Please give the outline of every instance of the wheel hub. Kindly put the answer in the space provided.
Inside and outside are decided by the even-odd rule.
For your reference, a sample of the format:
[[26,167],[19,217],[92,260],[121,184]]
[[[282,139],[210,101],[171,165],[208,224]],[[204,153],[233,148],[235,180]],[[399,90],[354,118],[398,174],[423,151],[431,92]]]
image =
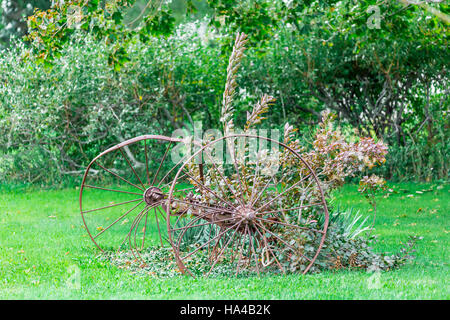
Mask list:
[[145,190],[143,197],[147,205],[152,205],[161,200],[164,198],[164,193],[157,187],[152,186]]
[[254,221],[256,218],[256,211],[251,208],[252,207],[243,206],[239,206],[236,210],[236,211],[235,215],[239,218],[244,220],[247,223]]

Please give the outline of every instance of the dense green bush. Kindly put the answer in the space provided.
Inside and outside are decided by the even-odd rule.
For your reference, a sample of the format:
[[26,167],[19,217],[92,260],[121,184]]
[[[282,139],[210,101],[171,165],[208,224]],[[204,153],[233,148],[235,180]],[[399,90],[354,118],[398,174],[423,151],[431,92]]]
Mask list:
[[[85,34],[76,34],[62,49],[60,57],[49,67],[28,57],[28,48],[19,42],[15,48],[3,52],[0,61],[0,176],[1,181],[35,182],[57,184],[71,177],[79,177],[89,160],[109,146],[137,135],[150,133],[170,135],[174,129],[182,127],[192,128],[194,121],[202,121],[204,128],[218,128],[221,94],[225,81],[226,55],[223,47],[228,38],[213,31],[205,21],[180,25],[171,37],[152,37],[147,43],[135,38],[127,43],[128,62],[118,71],[109,60],[112,52],[119,50],[115,43],[96,40]],[[321,111],[330,107],[314,94],[305,77],[303,48],[315,44],[307,44],[301,36],[292,36],[290,28],[286,27],[265,43],[264,48],[249,49],[238,81],[241,88],[236,99],[236,126],[243,126],[247,109],[263,92],[273,95],[277,100],[270,114],[270,125],[275,127],[287,120],[298,127],[305,138],[311,135],[311,126],[318,123]],[[375,133],[370,123],[362,122],[356,127],[366,135],[377,135],[390,146],[386,165],[377,172],[389,179],[448,179],[448,158],[450,149],[448,123],[448,92],[439,87],[428,88],[418,81],[408,91],[408,105],[395,117],[403,117],[404,121],[384,132]],[[340,114],[341,124],[350,133],[355,123],[344,114]],[[444,83],[448,77],[444,67],[438,82],[431,82],[432,86]],[[343,67],[330,64],[327,68],[331,71]],[[397,129],[402,131],[401,138],[395,134]],[[339,81],[346,81],[342,75]]]
[[111,145],[141,134],[160,134],[171,135],[172,130],[199,119],[205,120],[206,125],[213,126],[218,117],[216,88],[223,83],[224,65],[218,57],[218,47],[209,44],[208,40],[199,36],[194,25],[189,25],[190,30],[166,39],[154,39],[148,45],[135,40],[129,48],[131,62],[118,73],[109,66],[106,58],[111,47],[88,38],[75,38],[71,45],[66,46],[61,57],[51,69],[27,59],[18,59],[27,51],[22,44],[7,52],[0,60],[0,128],[1,136],[0,167],[2,180],[37,181],[55,183],[68,174],[80,175],[85,165],[98,153]]

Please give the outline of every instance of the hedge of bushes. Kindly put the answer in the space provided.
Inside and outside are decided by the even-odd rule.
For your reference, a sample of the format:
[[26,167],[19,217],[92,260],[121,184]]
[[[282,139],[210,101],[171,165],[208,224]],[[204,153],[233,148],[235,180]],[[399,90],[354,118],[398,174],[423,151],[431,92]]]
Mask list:
[[[149,133],[171,135],[175,128],[192,128],[194,121],[203,121],[203,128],[218,128],[221,97],[225,81],[227,60],[226,48],[223,44],[228,39],[215,33],[202,22],[181,25],[172,37],[153,38],[148,42],[132,41],[128,48],[130,61],[119,71],[113,69],[108,62],[108,54],[115,46],[83,36],[76,36],[64,47],[60,58],[50,67],[37,63],[27,56],[27,47],[20,42],[12,49],[2,52],[0,59],[0,180],[6,182],[22,182],[58,185],[69,180],[77,182],[86,164],[101,151],[114,144],[137,135]],[[292,49],[298,39],[286,37],[281,33],[269,42],[264,50],[248,50],[239,81],[241,89],[238,95],[236,124],[242,123],[249,104],[255,102],[260,92],[272,94],[277,99],[269,122],[275,127],[286,120],[298,127],[304,135],[309,135],[318,121],[317,115],[326,107],[305,89],[298,71],[292,64],[300,56]],[[440,142],[430,144],[424,125],[420,128],[424,133],[412,142],[400,142],[384,137],[391,148],[383,174],[390,179],[448,179],[448,157],[450,148],[448,136],[448,111],[444,106],[435,113],[441,124]]]

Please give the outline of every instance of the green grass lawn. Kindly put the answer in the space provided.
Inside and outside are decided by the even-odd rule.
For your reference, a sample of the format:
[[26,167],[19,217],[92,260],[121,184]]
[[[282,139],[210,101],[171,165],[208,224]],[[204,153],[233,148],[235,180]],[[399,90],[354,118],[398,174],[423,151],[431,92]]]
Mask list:
[[[397,270],[375,274],[359,271],[340,271],[317,274],[283,276],[279,275],[243,278],[206,278],[193,279],[182,275],[172,278],[156,278],[134,274],[97,259],[98,251],[88,237],[83,227],[78,207],[78,190],[70,189],[55,191],[1,191],[0,202],[0,298],[7,299],[253,299],[449,299],[449,259],[448,250],[450,226],[450,187],[426,184],[390,184],[398,192],[379,200],[375,234],[379,235],[379,242],[375,248],[380,251],[396,252],[409,235],[419,235],[425,238],[417,244],[416,259]],[[359,208],[363,214],[370,214],[369,205],[358,194],[356,186],[348,185],[337,196],[337,201],[341,206]],[[79,287],[73,279],[80,279]]]

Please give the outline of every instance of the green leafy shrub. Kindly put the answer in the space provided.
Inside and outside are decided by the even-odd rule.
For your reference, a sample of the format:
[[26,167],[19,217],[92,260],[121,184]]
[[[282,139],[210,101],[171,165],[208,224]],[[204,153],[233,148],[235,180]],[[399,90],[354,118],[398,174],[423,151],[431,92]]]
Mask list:
[[29,59],[19,59],[27,50],[23,44],[18,44],[15,48],[5,52],[0,59],[0,172],[2,181],[15,181],[57,184],[68,176],[80,176],[88,162],[103,150],[124,140],[143,134],[161,134],[170,135],[173,130],[198,119],[206,119],[206,124],[212,127],[217,120],[217,112],[213,107],[217,101],[216,88],[223,80],[222,70],[226,67],[213,57],[219,55],[218,48],[210,43],[199,30],[199,24],[190,24],[171,38],[154,38],[150,44],[145,44],[136,39],[129,47],[131,62],[118,73],[107,63],[107,54],[114,48],[104,43],[95,41],[90,37],[75,37],[70,44],[64,47],[61,55],[51,69]]

